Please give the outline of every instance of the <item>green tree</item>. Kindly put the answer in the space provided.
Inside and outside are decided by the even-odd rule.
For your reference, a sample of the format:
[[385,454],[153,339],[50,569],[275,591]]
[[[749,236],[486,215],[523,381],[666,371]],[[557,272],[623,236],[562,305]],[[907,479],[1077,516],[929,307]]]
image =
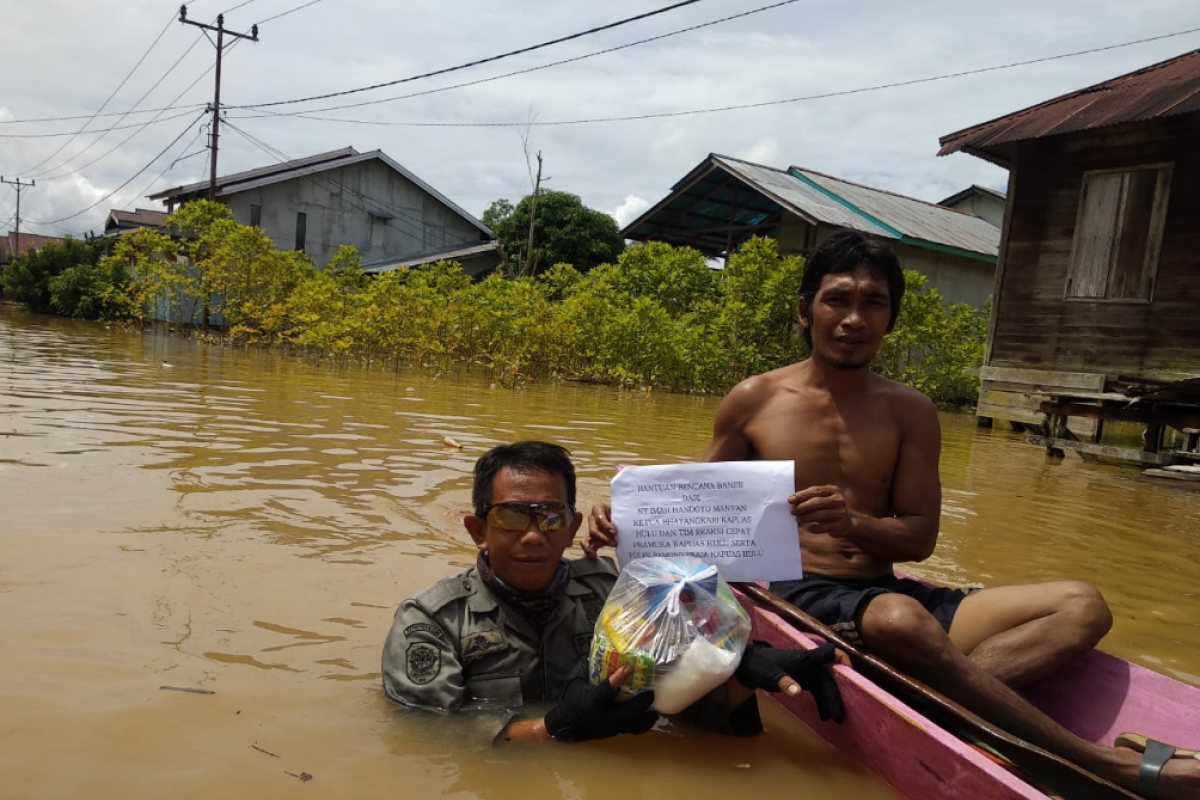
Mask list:
[[616,221],[608,214],[586,207],[577,195],[559,191],[540,191],[537,198],[536,217],[533,227],[533,252],[529,252],[530,220],[533,195],[526,196],[505,216],[499,216],[506,201],[497,201],[489,210],[497,209],[497,220],[492,229],[500,243],[509,265],[510,275],[534,275],[560,263],[572,264],[579,272],[585,272],[598,265],[615,261],[624,248]]
[[[51,280],[72,267],[82,265],[95,266],[107,246],[106,242],[86,242],[68,237],[61,243],[50,242],[37,251],[29,251],[18,256],[0,274],[0,280],[4,295],[36,313],[52,313],[55,309],[51,288]],[[77,273],[69,282],[74,286],[91,283],[92,278]]]
[[508,199],[504,198],[500,198],[492,202],[480,217],[481,222],[488,227],[495,233],[498,226],[513,213],[514,207]]
[[201,324],[207,329],[213,304],[223,302],[213,295],[222,289],[227,279],[228,253],[219,253],[221,244],[238,226],[229,207],[216,201],[196,200],[182,206],[167,218],[167,225],[179,238],[179,254],[187,258],[195,275],[192,291],[201,308]]

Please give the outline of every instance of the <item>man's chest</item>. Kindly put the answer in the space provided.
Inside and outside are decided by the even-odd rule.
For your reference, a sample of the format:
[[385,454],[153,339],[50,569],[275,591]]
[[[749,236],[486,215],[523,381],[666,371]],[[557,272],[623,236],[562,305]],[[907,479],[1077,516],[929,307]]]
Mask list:
[[839,404],[829,400],[793,399],[770,403],[746,428],[746,435],[757,458],[768,460],[795,460],[797,488],[827,483],[845,486],[857,484],[889,484],[902,447],[903,433],[885,401],[864,401]]

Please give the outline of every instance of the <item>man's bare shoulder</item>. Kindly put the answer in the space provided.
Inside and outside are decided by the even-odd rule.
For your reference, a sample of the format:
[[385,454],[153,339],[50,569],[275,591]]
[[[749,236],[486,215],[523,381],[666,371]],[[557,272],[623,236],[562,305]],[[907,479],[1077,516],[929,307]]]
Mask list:
[[886,377],[872,372],[871,392],[886,398],[896,420],[901,423],[912,423],[927,422],[936,418],[936,407],[931,399],[921,391],[904,383]]
[[726,396],[723,405],[729,405],[741,410],[750,410],[758,408],[782,391],[793,390],[801,385],[803,372],[801,363],[789,365],[744,379],[735,386]]

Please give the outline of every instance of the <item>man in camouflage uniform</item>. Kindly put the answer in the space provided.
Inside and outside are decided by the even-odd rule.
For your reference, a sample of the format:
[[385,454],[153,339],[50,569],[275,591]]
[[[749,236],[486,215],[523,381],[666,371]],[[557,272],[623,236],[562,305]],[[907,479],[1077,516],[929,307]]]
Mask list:
[[[383,652],[383,685],[386,696],[406,707],[450,711],[472,709],[493,722],[492,734],[502,731],[508,739],[578,741],[649,730],[656,722],[652,692],[643,692],[627,702],[616,701],[618,688],[630,674],[625,666],[598,686],[590,686],[583,676],[595,623],[617,576],[610,559],[563,560],[583,519],[575,510],[575,472],[566,449],[542,442],[520,442],[491,449],[476,464],[472,499],[475,512],[463,520],[479,551],[476,567],[442,581],[404,601],[396,612]],[[764,645],[751,645],[730,687],[709,700],[701,717],[736,734],[760,730],[753,688],[797,693],[802,685],[817,690],[824,710],[840,717],[840,699],[823,666],[835,658],[831,647],[812,651],[776,651]],[[514,719],[527,705],[554,705],[542,718]]]

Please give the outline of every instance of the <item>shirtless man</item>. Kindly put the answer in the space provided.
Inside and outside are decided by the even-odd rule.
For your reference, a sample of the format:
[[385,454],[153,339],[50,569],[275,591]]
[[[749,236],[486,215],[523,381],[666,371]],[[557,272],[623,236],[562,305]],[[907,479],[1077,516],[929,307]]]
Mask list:
[[[798,526],[806,579],[772,584],[772,590],[902,669],[1006,729],[1130,789],[1138,789],[1140,753],[1101,746],[1079,739],[1040,712],[1012,690],[1053,673],[1093,646],[1109,631],[1112,616],[1098,591],[1086,584],[1069,581],[978,590],[933,589],[892,576],[895,563],[925,560],[936,547],[942,498],[939,478],[940,428],[933,404],[923,393],[874,373],[868,368],[899,313],[904,287],[899,261],[883,244],[848,230],[829,236],[808,260],[800,288],[798,316],[813,355],[807,360],[744,380],[729,393],[718,409],[704,461],[762,459],[795,461],[796,492],[789,498]],[[1200,760],[1173,759],[1157,775],[1156,797],[1200,797]],[[617,534],[608,505],[593,507],[584,552],[615,544]],[[1155,777],[1146,775],[1143,792]]]

